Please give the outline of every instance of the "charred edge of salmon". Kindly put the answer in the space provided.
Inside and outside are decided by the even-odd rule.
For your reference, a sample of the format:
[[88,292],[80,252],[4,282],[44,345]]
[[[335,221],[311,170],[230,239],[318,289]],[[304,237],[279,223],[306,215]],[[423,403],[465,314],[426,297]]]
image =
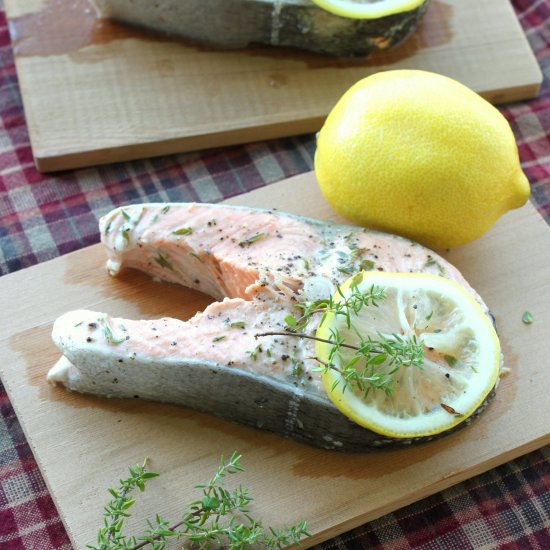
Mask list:
[[[121,367],[117,359],[105,356],[99,361],[95,359],[95,373],[78,367],[79,353],[68,353],[59,362],[60,367],[54,367],[49,376],[50,383],[61,383],[69,389],[83,393],[91,393],[106,397],[143,399],[181,405],[249,426],[269,431],[325,449],[349,452],[363,452],[377,449],[401,447],[437,439],[469,425],[487,406],[496,393],[494,388],[474,414],[452,429],[436,435],[411,438],[397,438],[385,437],[360,426],[346,417],[323,395],[306,391],[289,383],[214,363],[186,360],[151,360],[147,363]],[[137,375],[140,384],[135,384]]]

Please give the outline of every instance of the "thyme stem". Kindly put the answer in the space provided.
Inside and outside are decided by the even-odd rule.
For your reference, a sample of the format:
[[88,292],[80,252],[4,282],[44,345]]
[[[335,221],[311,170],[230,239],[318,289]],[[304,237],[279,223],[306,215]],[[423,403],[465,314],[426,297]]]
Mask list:
[[[271,331],[255,334],[255,338],[270,336],[282,336],[306,339],[329,344],[327,358],[312,357],[322,366],[321,371],[326,373],[330,370],[337,372],[341,376],[334,381],[333,389],[341,382],[345,389],[349,386],[364,393],[365,398],[371,390],[381,390],[389,396],[394,390],[394,375],[403,367],[415,366],[423,368],[424,344],[413,331],[406,335],[392,334],[388,336],[378,332],[376,337],[372,334],[363,335],[354,322],[364,307],[378,307],[378,302],[386,298],[385,289],[372,285],[369,289],[361,290],[359,286],[363,279],[362,272],[354,277],[346,294],[339,286],[335,297],[297,304],[297,308],[301,310],[301,316],[286,315],[285,319],[286,331]],[[333,320],[340,317],[346,328],[353,334],[352,341],[357,338],[358,345],[347,344],[336,326],[329,328],[331,335],[330,340],[302,332],[309,324],[314,316],[322,314],[318,327],[322,326],[328,315],[332,315]],[[344,349],[353,350],[353,354],[343,353]]]
[[145,481],[159,474],[145,471],[145,464],[129,468],[130,478],[120,481],[120,489],[108,489],[113,498],[104,509],[105,522],[98,532],[98,546],[87,545],[91,550],[138,550],[150,545],[153,550],[163,550],[170,539],[174,540],[187,539],[191,546],[205,550],[222,545],[230,550],[240,550],[252,546],[270,549],[285,547],[292,543],[299,544],[302,537],[309,535],[305,521],[276,530],[264,527],[261,520],[251,517],[248,507],[253,499],[249,495],[247,489],[240,486],[232,491],[225,488],[223,479],[229,475],[244,471],[240,462],[241,456],[235,451],[226,463],[222,455],[219,466],[214,475],[207,484],[195,486],[202,490],[202,496],[197,500],[190,502],[183,511],[178,522],[171,525],[169,521],[157,514],[154,521],[147,520],[148,527],[142,535],[127,537],[123,532],[123,525],[126,518],[130,517],[129,510],[137,500],[128,494],[135,488],[144,491]]
[[[131,550],[137,550],[143,548],[149,544],[150,544],[161,539],[161,535],[156,535],[152,536],[150,540],[145,540],[135,546],[132,547]],[[168,528],[169,531],[173,531],[183,525],[184,521],[183,520],[176,523]],[[201,510],[194,513],[188,515],[185,519],[188,520],[198,514],[204,512]]]
[[[330,344],[335,344],[335,342],[331,340],[309,335],[303,333],[289,332],[277,332],[272,332],[257,333],[253,336],[256,338],[260,337],[273,336],[289,336],[301,338],[308,339],[325,343]],[[361,348],[359,347],[344,343],[340,343],[340,347],[343,347],[357,351],[360,351]],[[375,353],[382,353],[382,350],[371,350]]]

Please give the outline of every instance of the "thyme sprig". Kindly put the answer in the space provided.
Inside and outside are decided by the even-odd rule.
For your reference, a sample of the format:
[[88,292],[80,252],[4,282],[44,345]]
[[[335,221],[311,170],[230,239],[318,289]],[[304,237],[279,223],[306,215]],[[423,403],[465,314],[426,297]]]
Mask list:
[[[287,336],[313,340],[330,345],[327,358],[311,357],[321,365],[317,370],[325,373],[331,370],[339,374],[332,387],[332,391],[342,382],[344,391],[349,388],[363,393],[365,397],[373,390],[381,390],[388,396],[392,394],[395,388],[394,379],[397,372],[404,367],[415,367],[422,368],[425,349],[422,341],[418,339],[415,333],[404,335],[397,334],[384,335],[378,331],[376,339],[369,335],[365,337],[353,322],[364,307],[378,307],[378,303],[386,298],[385,290],[373,285],[366,291],[358,288],[363,276],[359,273],[350,286],[350,292],[346,294],[337,286],[337,297],[297,305],[303,313],[297,318],[292,315],[285,316],[286,330],[260,333],[255,337],[274,336]],[[323,324],[329,314],[344,317],[346,329],[354,336],[354,344],[348,343],[337,328],[330,328],[330,338],[323,338],[303,332],[317,314],[322,314],[319,326]]]
[[373,284],[367,291],[361,291],[359,287],[362,277],[360,273],[350,285],[350,292],[348,296],[345,295],[340,286],[337,287],[337,293],[340,298],[335,300],[332,296],[326,299],[296,304],[296,307],[302,310],[302,314],[297,318],[291,315],[285,316],[285,321],[289,330],[296,332],[305,329],[316,314],[321,313],[323,314],[318,326],[321,326],[325,320],[328,313],[345,317],[347,327],[351,329],[351,319],[352,315],[357,316],[361,309],[368,306],[378,307],[378,303],[386,298],[385,290]]
[[104,526],[98,530],[98,546],[88,545],[91,550],[136,550],[149,546],[154,550],[162,550],[170,540],[186,540],[196,548],[205,550],[210,548],[222,546],[231,550],[240,550],[254,544],[268,549],[279,548],[293,543],[299,544],[302,537],[309,536],[306,522],[302,521],[290,527],[286,526],[278,530],[264,527],[261,520],[255,519],[249,514],[249,505],[253,499],[242,485],[231,491],[224,487],[224,481],[227,476],[244,471],[240,461],[242,456],[234,452],[227,462],[221,457],[220,464],[214,475],[207,484],[195,486],[203,492],[201,498],[188,504],[179,521],[171,526],[169,521],[157,514],[154,522],[147,520],[148,527],[140,537],[123,535],[124,520],[130,516],[129,510],[136,501],[130,494],[136,487],[142,492],[145,487],[145,480],[158,476],[157,473],[146,471],[146,460],[141,466],[129,467],[130,477],[120,481],[120,488],[108,490],[113,497],[104,510]]
[[147,458],[142,465],[137,464],[133,467],[128,467],[130,475],[127,479],[121,480],[118,489],[109,488],[108,491],[113,498],[107,504],[104,509],[104,525],[99,529],[97,538],[98,546],[87,545],[94,550],[121,549],[131,548],[139,544],[134,536],[127,538],[122,531],[125,519],[130,517],[129,509],[135,504],[136,500],[129,495],[137,487],[142,493],[145,488],[145,481],[158,476],[159,474],[146,471]]

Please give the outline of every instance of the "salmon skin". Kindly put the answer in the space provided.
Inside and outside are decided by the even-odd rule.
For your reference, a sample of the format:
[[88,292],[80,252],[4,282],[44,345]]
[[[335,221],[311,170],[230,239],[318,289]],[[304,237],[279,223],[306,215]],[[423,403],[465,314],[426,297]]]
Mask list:
[[[115,276],[124,268],[137,268],[160,280],[176,283],[207,293],[218,300],[188,321],[168,318],[140,321],[114,318],[104,313],[82,310],[67,313],[55,321],[52,338],[63,355],[47,376],[49,380],[75,391],[112,397],[139,398],[183,405],[329,449],[360,451],[427,440],[431,438],[397,439],[381,436],[352,422],[335,408],[322,386],[313,344],[310,340],[275,335],[256,338],[256,334],[284,330],[286,316],[296,313],[296,304],[328,297],[352,274],[362,270],[433,273],[453,280],[464,286],[488,313],[487,307],[455,267],[429,249],[398,236],[266,210],[195,203],[134,205],[114,210],[100,220],[101,239],[108,253],[107,270]],[[317,326],[312,322],[307,330],[313,334]]]

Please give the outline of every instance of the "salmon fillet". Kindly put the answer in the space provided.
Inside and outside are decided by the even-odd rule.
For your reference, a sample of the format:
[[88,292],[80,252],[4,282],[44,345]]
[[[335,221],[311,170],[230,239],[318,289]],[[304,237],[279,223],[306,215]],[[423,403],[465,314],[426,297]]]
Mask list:
[[[443,276],[462,284],[488,312],[487,307],[454,266],[430,250],[398,236],[266,210],[204,204],[147,204],[118,208],[100,220],[101,239],[108,253],[107,270],[115,276],[124,268],[140,269],[157,279],[185,285],[215,297],[216,301],[188,321],[169,318],[141,321],[113,318],[102,312],[79,310],[62,315],[54,324],[53,339],[63,356],[48,374],[49,381],[76,391],[113,397],[140,398],[175,403],[203,410],[249,425],[260,427],[326,448],[354,451],[410,441],[382,437],[349,421],[332,404],[323,390],[312,341],[276,335],[257,338],[258,333],[284,330],[286,316],[296,312],[295,304],[332,296],[337,286],[360,269],[394,272],[426,272]],[[307,331],[314,334],[316,327],[312,322]]]
[[219,48],[243,48],[253,44],[293,47],[335,56],[362,57],[379,50],[388,50],[405,40],[415,29],[428,8],[431,0],[426,0],[417,8],[375,19],[356,19],[337,16],[319,7],[310,0],[155,0],[93,0],[102,17],[108,18]]

